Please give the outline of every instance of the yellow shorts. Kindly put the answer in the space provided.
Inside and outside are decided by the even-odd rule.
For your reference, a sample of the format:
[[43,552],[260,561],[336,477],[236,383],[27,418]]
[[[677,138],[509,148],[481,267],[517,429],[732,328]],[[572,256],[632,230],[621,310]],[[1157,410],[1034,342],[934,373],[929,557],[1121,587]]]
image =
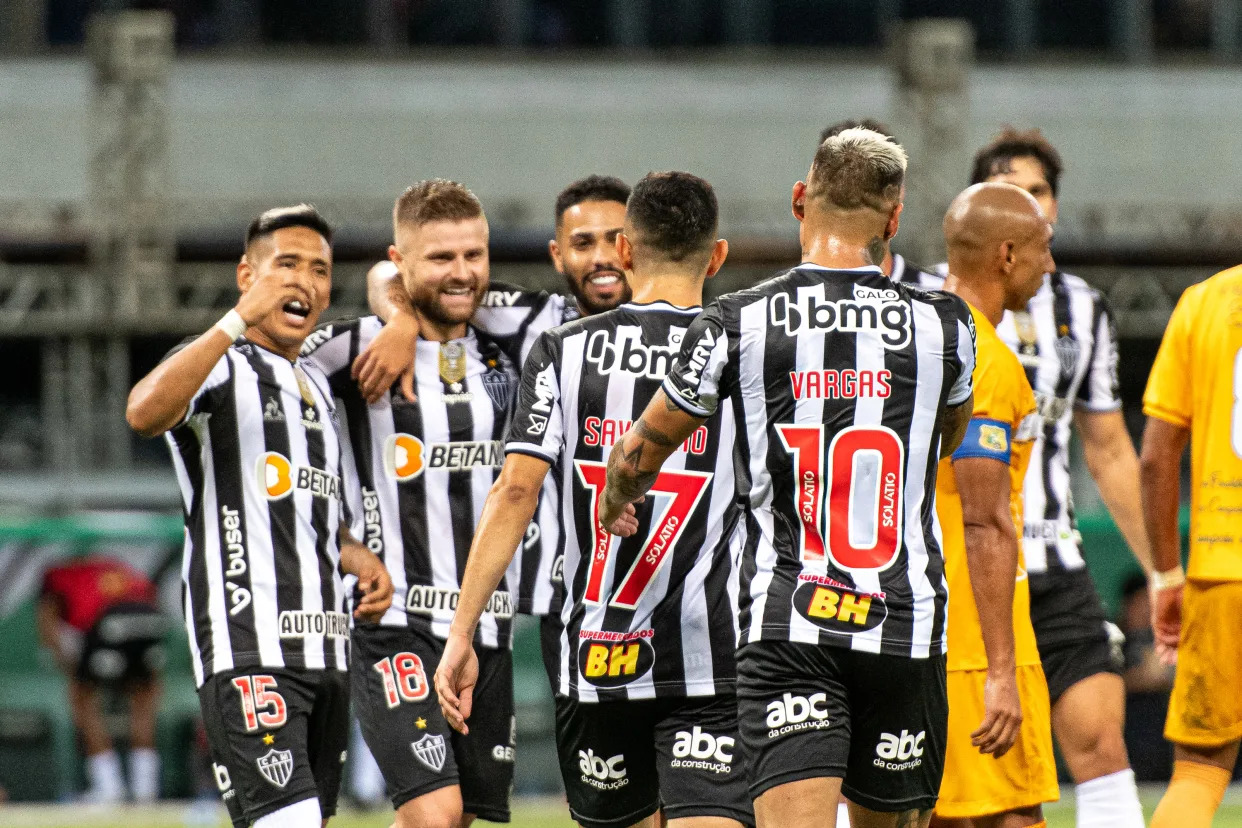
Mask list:
[[1187,746],[1209,748],[1221,747],[1242,737],[1242,658],[1240,628],[1242,624],[1242,582],[1200,582],[1188,581],[1183,592],[1182,626],[1175,677],[1164,733],[1169,741]]
[[1059,794],[1052,741],[1049,696],[1042,668],[1038,664],[1017,667],[1017,680],[1023,714],[1021,729],[1013,747],[1001,759],[981,754],[971,743],[971,734],[983,720],[986,671],[952,671],[947,674],[949,710],[945,768],[935,813],[943,818],[974,818],[1058,800]]

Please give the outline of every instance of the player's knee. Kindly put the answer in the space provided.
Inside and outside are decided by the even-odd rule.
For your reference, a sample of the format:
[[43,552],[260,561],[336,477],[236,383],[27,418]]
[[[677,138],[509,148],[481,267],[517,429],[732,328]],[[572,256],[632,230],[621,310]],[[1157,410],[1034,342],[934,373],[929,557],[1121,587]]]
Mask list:
[[455,808],[446,803],[420,803],[415,800],[402,806],[396,813],[395,828],[462,828],[463,813],[460,807]]

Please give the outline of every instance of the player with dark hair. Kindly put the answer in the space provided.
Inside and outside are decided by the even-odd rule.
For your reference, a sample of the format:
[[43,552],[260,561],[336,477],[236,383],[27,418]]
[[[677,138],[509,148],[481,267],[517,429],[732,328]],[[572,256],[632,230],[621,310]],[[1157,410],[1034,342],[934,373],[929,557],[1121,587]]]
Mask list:
[[553,469],[562,483],[566,596],[555,653],[557,747],[572,816],[587,828],[655,825],[659,808],[672,826],[726,828],[751,823],[745,764],[738,744],[734,654],[736,638],[732,596],[736,587],[729,543],[739,513],[734,502],[731,411],[709,417],[679,448],[676,459],[654,480],[649,501],[628,514],[631,538],[614,539],[597,524],[606,455],[625,433],[638,408],[659,386],[687,327],[699,312],[704,283],[724,262],[728,244],[716,238],[718,206],[710,184],[686,172],[650,173],[633,187],[618,248],[621,261],[630,272],[635,301],[543,333],[526,363],[503,471],[489,497],[472,549],[458,609],[436,681],[444,714],[460,730],[471,732],[485,711],[477,690],[478,662],[472,643],[476,622],[534,511],[544,477]]
[[834,826],[840,796],[848,796],[854,828],[927,824],[940,785],[946,724],[944,613],[947,596],[931,494],[938,458],[954,450],[970,417],[974,345],[972,320],[964,302],[948,294],[913,291],[886,278],[878,267],[898,226],[907,157],[901,147],[869,129],[848,129],[819,146],[807,181],[794,184],[791,207],[801,223],[802,264],[749,290],[729,294],[713,303],[689,328],[666,380],[610,454],[599,520],[611,530],[629,534],[629,508],[650,490],[666,461],[707,419],[729,410],[735,418],[733,445],[738,498],[745,511],[734,545],[740,558],[738,679],[739,729],[759,826]]
[[165,432],[184,499],[186,538],[183,569],[185,615],[194,672],[217,783],[235,825],[262,828],[315,828],[334,813],[348,736],[349,686],[347,681],[349,628],[342,573],[358,577],[355,618],[383,615],[391,602],[392,586],[380,560],[350,536],[343,492],[349,484],[326,378],[298,352],[329,300],[332,258],[330,226],[311,205],[267,210],[250,225],[236,277],[242,298],[210,331],[180,346],[132,389],[126,413],[131,426],[146,437]]
[[[1125,424],[1117,376],[1118,344],[1114,317],[1105,297],[1079,277],[1054,269],[1025,309],[1006,312],[996,331],[1022,363],[1035,394],[1043,423],[1033,448],[1024,486],[1024,552],[1030,587],[1032,620],[1051,698],[1053,732],[1074,782],[1079,828],[1140,828],[1143,818],[1123,736],[1125,700],[1119,632],[1109,620],[1086,565],[1070,491],[1070,444],[1073,431],[1080,438],[1087,467],[1125,540],[1145,571],[1151,571],[1151,556],[1140,507],[1138,459]],[[978,152],[972,165],[971,182],[1002,182],[1019,186],[1034,197],[1051,223],[1056,223],[1062,159],[1041,131],[1006,128]],[[916,282],[926,288],[939,288],[943,278],[922,273]]]
[[354,698],[363,736],[384,777],[399,828],[457,828],[477,817],[506,823],[509,819],[515,732],[511,643],[515,597],[511,580],[500,581],[487,598],[487,615],[474,642],[482,649],[481,713],[470,736],[453,734],[440,714],[430,678],[441,656],[479,514],[502,461],[502,442],[517,384],[517,371],[500,342],[468,324],[489,290],[488,222],[478,198],[460,183],[434,178],[409,187],[395,202],[390,259],[399,270],[420,334],[412,349],[418,394],[413,402],[394,389],[369,403],[349,373],[354,359],[379,333],[383,324],[374,316],[324,325],[307,341],[306,354],[327,375],[348,440],[348,458],[359,484],[356,532],[385,562],[400,600],[376,623],[355,625],[351,665]]

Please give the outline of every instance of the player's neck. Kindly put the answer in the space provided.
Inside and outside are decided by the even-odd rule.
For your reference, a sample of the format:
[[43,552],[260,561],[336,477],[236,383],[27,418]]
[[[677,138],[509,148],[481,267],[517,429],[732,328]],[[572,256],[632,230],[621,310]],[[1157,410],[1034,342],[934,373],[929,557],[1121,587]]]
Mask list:
[[445,323],[431,319],[419,310],[415,308],[415,315],[419,324],[419,338],[434,342],[446,342],[465,337],[468,329],[467,323]]
[[242,336],[250,342],[266,350],[276,354],[292,362],[296,362],[301,348],[301,341],[295,345],[285,346],[278,343],[260,328],[256,327],[249,327]]
[[649,271],[641,274],[634,273],[631,280],[632,290],[632,302],[642,304],[663,302],[679,307],[697,307],[702,305],[703,279],[694,277],[678,271],[656,272]]
[[1004,313],[1004,294],[1000,285],[985,278],[962,278],[950,270],[944,284],[944,289],[957,295],[982,314],[994,327],[999,325]]
[[891,273],[891,262],[887,243],[880,236],[873,236],[868,239],[854,236],[826,232],[805,235],[802,241],[802,262],[829,269],[850,269],[871,266],[883,267],[886,260]]

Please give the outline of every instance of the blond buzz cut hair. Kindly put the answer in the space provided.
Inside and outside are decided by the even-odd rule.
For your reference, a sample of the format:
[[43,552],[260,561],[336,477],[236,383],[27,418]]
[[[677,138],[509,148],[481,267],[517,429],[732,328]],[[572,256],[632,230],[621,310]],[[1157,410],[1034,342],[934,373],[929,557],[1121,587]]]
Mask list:
[[481,202],[469,189],[457,182],[440,178],[433,178],[416,183],[405,190],[396,200],[393,213],[394,233],[403,225],[417,227],[434,221],[460,221],[485,217]]
[[871,129],[857,127],[844,130],[822,142],[816,153],[807,182],[807,198],[819,200],[831,208],[842,210],[867,209],[884,212],[892,209],[900,200],[908,159],[905,150],[892,139]]

